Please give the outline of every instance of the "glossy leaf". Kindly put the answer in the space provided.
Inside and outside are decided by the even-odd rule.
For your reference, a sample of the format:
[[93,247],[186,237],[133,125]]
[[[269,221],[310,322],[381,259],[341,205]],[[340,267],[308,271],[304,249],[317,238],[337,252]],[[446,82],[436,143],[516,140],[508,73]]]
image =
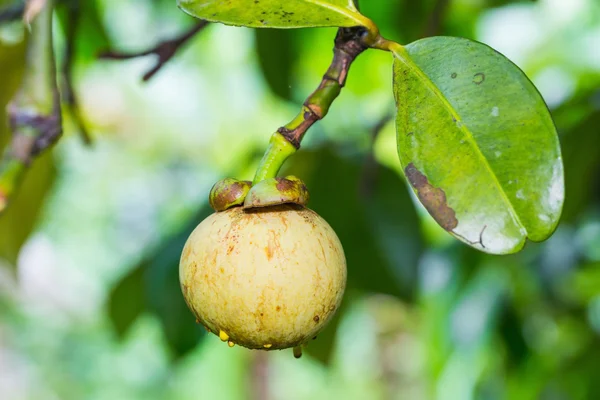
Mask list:
[[533,241],[543,241],[556,229],[564,199],[563,166],[555,127],[543,99],[522,71],[503,56],[485,45],[464,39],[444,37],[436,37],[418,41],[403,48],[394,49],[394,90],[398,110],[396,123],[399,157],[408,179],[420,200],[435,220],[445,229],[464,242],[486,252],[497,254],[511,253],[521,250],[527,238]]
[[218,22],[230,25],[260,28],[290,28],[313,27],[348,27],[365,25],[368,20],[359,13],[355,7],[352,0],[238,0],[234,1],[210,0],[178,0],[178,6],[187,13],[198,18],[214,22]]

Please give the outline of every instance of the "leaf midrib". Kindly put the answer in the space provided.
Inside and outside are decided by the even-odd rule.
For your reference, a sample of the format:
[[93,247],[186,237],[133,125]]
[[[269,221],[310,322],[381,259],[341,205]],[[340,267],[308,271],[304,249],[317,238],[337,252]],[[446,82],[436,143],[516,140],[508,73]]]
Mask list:
[[408,54],[404,55],[400,52],[407,52],[403,49],[394,49],[393,53],[399,61],[403,62],[408,67],[412,70],[412,71],[441,102],[448,112],[456,122],[461,122],[461,126],[457,128],[463,132],[467,140],[478,156],[491,176],[510,212],[516,223],[525,231],[524,235],[528,237],[528,232],[526,227],[521,221],[519,216],[507,195],[503,187],[490,165],[487,159],[481,151],[471,132],[463,122],[461,117],[437,86],[413,60]]

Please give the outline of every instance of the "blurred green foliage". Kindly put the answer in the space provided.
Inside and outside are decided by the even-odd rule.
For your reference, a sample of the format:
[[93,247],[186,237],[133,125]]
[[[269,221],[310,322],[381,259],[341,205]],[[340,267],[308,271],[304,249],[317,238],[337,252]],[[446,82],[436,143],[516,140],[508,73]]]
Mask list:
[[[99,0],[71,3],[84,9],[77,38],[75,84],[85,121],[96,140],[92,149],[83,147],[70,124],[52,153],[36,160],[9,212],[0,218],[0,397],[4,399],[191,399],[200,397],[230,399],[596,399],[600,390],[600,66],[600,6],[595,0],[561,1],[454,0],[450,1],[362,0],[361,11],[375,21],[386,36],[405,43],[433,34],[462,36],[483,41],[510,57],[530,76],[548,102],[560,134],[566,177],[566,201],[562,223],[547,243],[528,243],[522,253],[501,258],[479,253],[455,241],[435,224],[407,189],[396,154],[393,124],[386,124],[376,140],[374,158],[370,157],[372,131],[392,106],[390,56],[373,51],[360,56],[350,73],[347,85],[326,119],[315,125],[283,172],[304,178],[311,192],[310,205],[334,227],[344,246],[348,262],[348,290],[341,311],[298,362],[287,352],[255,352],[226,346],[196,325],[179,292],[177,264],[184,239],[209,211],[205,202],[212,183],[225,176],[250,179],[271,133],[294,116],[304,98],[315,88],[330,61],[335,29],[263,31],[211,25],[186,46],[147,85],[139,79],[154,60],[98,61],[94,55],[110,46],[137,52],[184,31],[192,22],[169,1],[132,0],[125,2]],[[0,28],[0,104],[5,105],[16,89],[23,66],[23,30],[16,23],[1,23]],[[59,62],[63,60],[67,19],[63,8],[58,12],[56,38]],[[5,118],[0,116],[0,145],[9,139]]]

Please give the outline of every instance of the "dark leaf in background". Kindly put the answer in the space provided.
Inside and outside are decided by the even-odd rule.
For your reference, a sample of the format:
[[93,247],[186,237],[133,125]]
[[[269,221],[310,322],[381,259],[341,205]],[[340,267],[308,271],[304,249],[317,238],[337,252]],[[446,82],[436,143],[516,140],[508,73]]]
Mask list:
[[360,2],[361,12],[372,20],[378,25],[383,36],[401,43],[407,43],[423,37],[427,21],[435,0],[424,0],[420,1],[408,0],[364,0]]
[[[287,170],[303,179],[307,185],[311,195],[309,207],[317,212],[333,227],[343,244],[348,264],[348,283],[350,288],[371,292],[389,294],[407,298],[410,284],[403,281],[402,277],[412,275],[408,271],[415,269],[422,245],[417,215],[404,182],[397,174],[381,166],[376,176],[376,184],[371,195],[361,196],[359,189],[364,157],[353,160],[336,155],[331,149],[322,149],[317,151],[303,151],[294,156]],[[385,253],[391,248],[381,242],[386,241],[393,241],[398,248],[408,249],[392,255]]]
[[145,265],[140,265],[135,268],[119,282],[109,295],[108,312],[117,333],[121,338],[126,334],[128,330],[135,321],[146,309],[146,293],[144,277],[145,271]]
[[568,132],[564,132],[561,141],[563,156],[563,161],[565,165],[566,198],[563,213],[563,221],[575,221],[587,208],[594,195],[594,189],[600,183],[600,152],[598,128],[600,124],[600,110],[597,110]]
[[[304,180],[308,187],[311,195],[309,206],[325,219],[336,232],[343,245],[348,265],[348,278],[347,295],[358,292],[383,293],[406,299],[411,298],[417,264],[422,248],[418,217],[404,182],[395,172],[380,166],[374,177],[372,193],[359,193],[364,157],[352,160],[338,155],[326,148],[312,151],[304,150],[292,158],[286,170]],[[307,348],[307,352],[321,361],[329,362],[341,311],[315,342],[311,342]]]
[[525,340],[522,330],[514,328],[523,324],[519,317],[517,311],[512,304],[504,304],[503,308],[499,317],[499,332],[506,346],[508,360],[513,367],[521,365],[530,355],[529,348]]
[[286,100],[291,100],[292,94],[292,74],[297,52],[295,44],[295,40],[301,32],[290,30],[266,29],[254,29],[255,41],[255,46],[260,68],[267,84],[273,93]]
[[[75,62],[86,64],[95,61],[100,51],[112,48],[110,40],[105,28],[97,0],[76,1],[78,0],[65,0],[62,5],[57,8],[57,13],[61,27],[63,32],[68,31],[67,25],[76,23],[76,35],[75,52],[76,58]],[[68,12],[69,9],[76,9],[79,15],[79,20],[74,20]]]
[[168,343],[176,356],[182,356],[196,346],[198,342],[204,335],[204,328],[195,323],[195,318],[186,305],[181,292],[179,281],[179,262],[182,250],[186,240],[196,226],[213,211],[206,205],[181,231],[168,238],[162,245],[158,246],[156,251],[151,251],[137,267],[120,281],[111,292],[109,298],[109,313],[116,330],[120,336],[124,335],[140,314],[146,312],[154,314],[160,321]]

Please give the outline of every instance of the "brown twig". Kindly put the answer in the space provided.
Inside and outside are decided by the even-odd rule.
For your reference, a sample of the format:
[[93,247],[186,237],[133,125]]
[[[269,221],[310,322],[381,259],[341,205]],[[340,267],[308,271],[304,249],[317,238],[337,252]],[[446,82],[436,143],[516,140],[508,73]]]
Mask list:
[[67,6],[66,30],[65,34],[66,38],[65,51],[63,62],[61,68],[63,79],[63,100],[69,109],[74,122],[81,138],[86,145],[90,145],[92,140],[83,120],[80,110],[78,98],[74,91],[72,72],[73,68],[77,34],[81,17],[81,11],[80,6],[76,3],[72,3]]
[[153,77],[176,53],[185,43],[208,25],[208,21],[202,20],[178,37],[164,41],[152,48],[141,52],[128,53],[109,51],[100,54],[99,58],[104,59],[123,60],[141,57],[151,55],[156,55],[158,58],[157,62],[154,67],[144,74],[143,81],[147,81]]
[[442,29],[442,25],[447,10],[450,4],[451,0],[437,0],[435,4],[431,14],[424,31],[424,37],[436,36],[440,34]]
[[355,58],[369,47],[363,40],[367,32],[365,28],[359,27],[340,28],[335,39],[334,56],[332,61],[319,86],[306,100],[299,115],[288,124],[278,129],[278,132],[298,149],[303,137],[309,128],[317,121],[325,117],[333,101],[337,98],[345,84],[350,67]]

